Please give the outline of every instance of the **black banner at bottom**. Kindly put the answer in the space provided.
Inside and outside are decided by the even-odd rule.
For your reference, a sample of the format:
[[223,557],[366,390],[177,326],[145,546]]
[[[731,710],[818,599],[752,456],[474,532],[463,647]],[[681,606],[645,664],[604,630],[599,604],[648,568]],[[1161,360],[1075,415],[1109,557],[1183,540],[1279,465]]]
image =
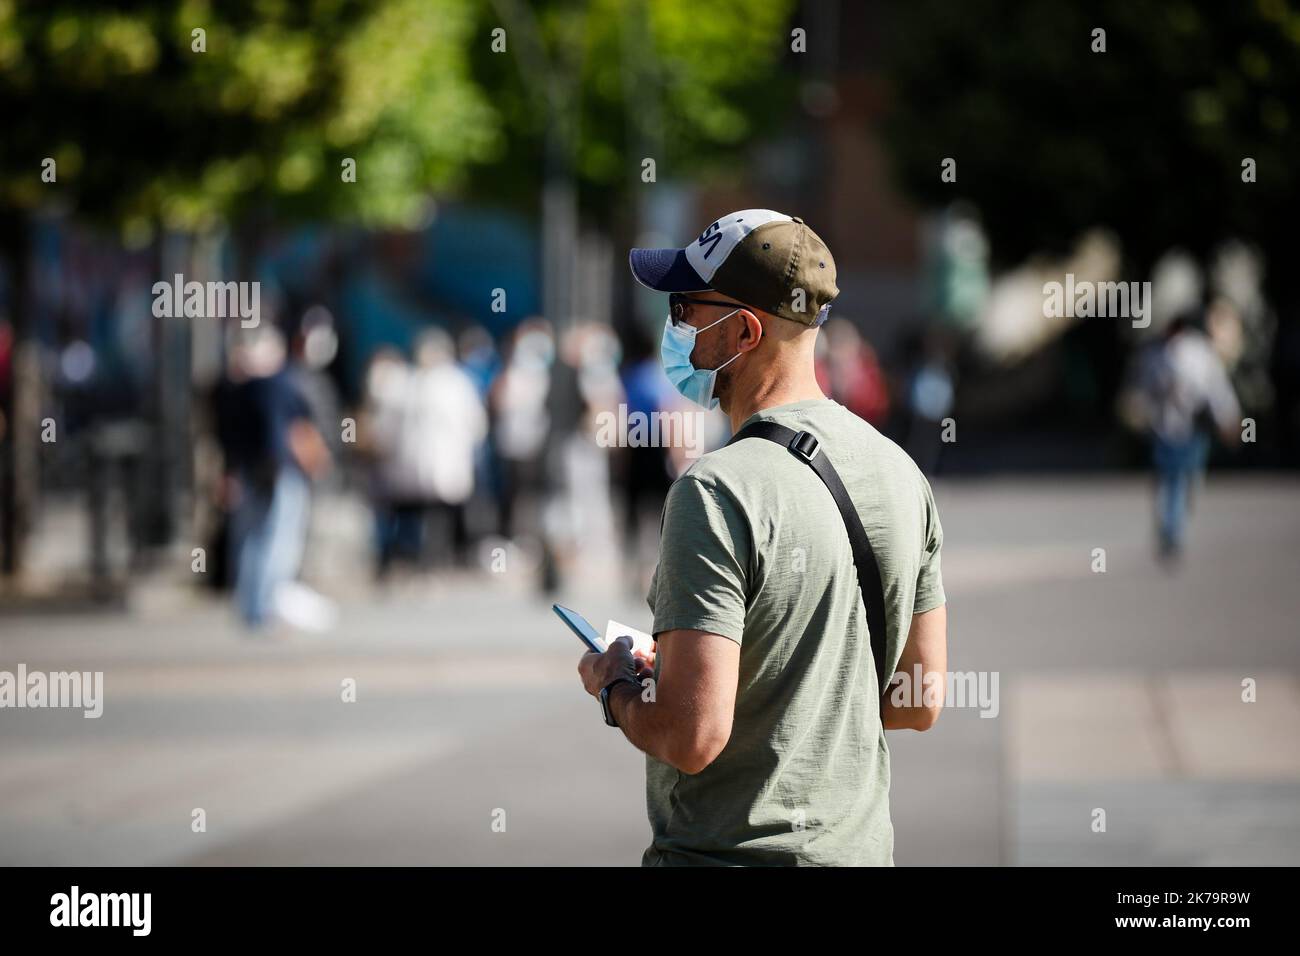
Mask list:
[[599,940],[644,926],[652,935],[667,922],[674,932],[764,933],[787,919],[808,930],[859,929],[870,937],[891,926],[899,945],[912,933],[916,946],[943,940],[1068,940],[1099,935],[1187,941],[1194,937],[1229,944],[1246,932],[1282,929],[1295,875],[1288,869],[1072,869],[712,870],[268,868],[15,868],[1,870],[0,922],[7,944],[40,937],[43,944],[76,933],[78,945],[150,939],[207,943],[277,940],[326,943],[404,941],[414,932],[447,932],[453,926],[470,927],[474,939],[537,939],[560,933],[563,940]]

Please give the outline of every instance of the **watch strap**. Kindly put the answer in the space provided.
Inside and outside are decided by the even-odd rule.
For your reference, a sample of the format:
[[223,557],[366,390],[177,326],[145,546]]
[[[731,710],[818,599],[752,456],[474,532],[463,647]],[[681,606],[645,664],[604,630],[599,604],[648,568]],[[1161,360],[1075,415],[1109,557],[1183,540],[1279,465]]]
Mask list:
[[602,689],[599,696],[602,714],[607,725],[613,727],[618,727],[618,725],[609,702],[610,694],[613,687],[620,683],[627,682],[639,687],[639,683],[635,678],[624,675],[616,678]]

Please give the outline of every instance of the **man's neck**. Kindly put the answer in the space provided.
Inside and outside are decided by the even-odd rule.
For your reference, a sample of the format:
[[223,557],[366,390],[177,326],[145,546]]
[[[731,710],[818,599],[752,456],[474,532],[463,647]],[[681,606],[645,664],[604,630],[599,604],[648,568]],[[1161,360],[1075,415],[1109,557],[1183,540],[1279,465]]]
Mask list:
[[774,382],[763,382],[745,391],[742,398],[732,404],[728,412],[733,434],[750,417],[760,411],[796,402],[810,400],[825,400],[826,396],[822,391],[810,368],[807,373],[788,380],[784,379]]

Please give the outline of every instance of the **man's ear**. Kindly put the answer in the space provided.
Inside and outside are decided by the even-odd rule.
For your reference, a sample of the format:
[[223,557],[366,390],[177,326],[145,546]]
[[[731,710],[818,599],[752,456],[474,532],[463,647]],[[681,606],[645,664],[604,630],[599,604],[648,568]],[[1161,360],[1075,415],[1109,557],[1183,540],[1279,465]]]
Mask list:
[[743,320],[743,327],[740,331],[737,346],[740,352],[745,352],[757,347],[763,337],[763,325],[759,318],[751,311],[747,309],[741,309],[738,314]]

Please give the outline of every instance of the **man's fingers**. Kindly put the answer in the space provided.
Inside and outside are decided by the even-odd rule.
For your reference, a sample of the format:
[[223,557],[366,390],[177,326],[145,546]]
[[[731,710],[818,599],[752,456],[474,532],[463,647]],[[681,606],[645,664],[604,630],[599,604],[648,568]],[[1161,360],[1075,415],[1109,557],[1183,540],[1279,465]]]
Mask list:
[[619,676],[628,674],[628,663],[632,664],[631,670],[639,682],[645,676],[652,676],[652,671],[642,671],[643,663],[632,657],[633,640],[630,636],[624,635],[615,639],[609,646],[604,654],[589,651],[583,654],[578,663],[578,671],[588,692],[594,694],[598,693],[600,688],[608,684]]

